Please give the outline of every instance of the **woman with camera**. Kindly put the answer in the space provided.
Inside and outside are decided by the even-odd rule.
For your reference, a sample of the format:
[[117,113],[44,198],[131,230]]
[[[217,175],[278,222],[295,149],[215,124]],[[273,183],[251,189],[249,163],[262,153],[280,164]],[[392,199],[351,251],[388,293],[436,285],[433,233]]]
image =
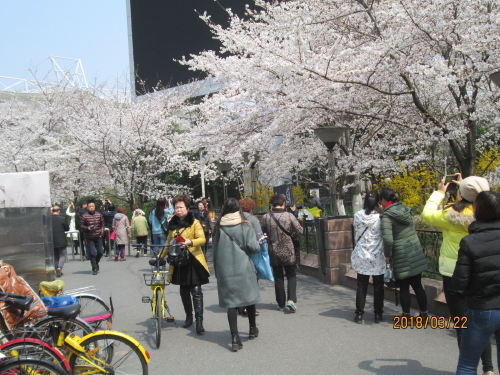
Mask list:
[[[451,278],[455,269],[459,248],[460,241],[469,234],[468,227],[474,220],[473,203],[480,192],[489,190],[489,184],[485,178],[474,176],[468,177],[462,180],[461,173],[456,173],[456,180],[447,181],[446,176],[441,180],[436,191],[429,198],[422,212],[422,217],[428,224],[442,229],[443,240],[439,254],[439,271],[443,278],[443,290],[451,318],[457,318],[464,317],[467,308],[466,297],[463,290],[457,290],[452,284]],[[484,374],[488,374],[493,371],[491,345],[488,341],[481,356]],[[458,185],[457,201],[447,205],[442,209],[438,209],[445,197],[446,192]],[[462,328],[455,328],[457,335],[458,346],[461,347]]]
[[172,275],[171,279],[171,283],[180,286],[180,294],[186,315],[186,319],[183,327],[188,329],[193,323],[193,305],[196,322],[196,332],[199,334],[205,332],[203,325],[203,295],[201,285],[207,284],[210,273],[202,247],[206,241],[202,226],[189,209],[192,203],[191,198],[187,195],[179,195],[173,198],[172,203],[176,212],[168,224],[168,230],[167,245],[174,239],[179,243],[185,246],[188,251],[188,259],[186,265],[178,265],[170,264],[169,271]]

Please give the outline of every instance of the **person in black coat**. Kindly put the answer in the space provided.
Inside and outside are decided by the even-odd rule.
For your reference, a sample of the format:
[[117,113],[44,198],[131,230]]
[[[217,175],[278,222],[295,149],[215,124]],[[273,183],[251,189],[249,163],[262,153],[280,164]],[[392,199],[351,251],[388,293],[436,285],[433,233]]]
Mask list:
[[477,195],[474,205],[474,213],[476,220],[469,227],[469,235],[461,239],[456,266],[451,280],[456,290],[464,290],[467,309],[465,317],[459,317],[454,323],[468,327],[462,333],[459,358],[456,375],[475,374],[481,354],[490,337],[494,332],[497,342],[497,356],[500,364],[500,310],[500,194],[492,191],[483,191]]
[[204,253],[206,254],[207,252],[210,235],[212,229],[211,226],[211,220],[209,214],[209,212],[205,210],[203,202],[202,203],[201,201],[197,203],[197,210],[200,222],[202,225],[206,240],[206,242],[203,248]]
[[56,269],[56,276],[61,278],[62,274],[62,269],[66,260],[67,252],[67,238],[65,232],[69,231],[69,226],[66,222],[65,218],[60,215],[60,207],[56,206],[51,208],[52,230],[53,240],[54,258],[54,262]]

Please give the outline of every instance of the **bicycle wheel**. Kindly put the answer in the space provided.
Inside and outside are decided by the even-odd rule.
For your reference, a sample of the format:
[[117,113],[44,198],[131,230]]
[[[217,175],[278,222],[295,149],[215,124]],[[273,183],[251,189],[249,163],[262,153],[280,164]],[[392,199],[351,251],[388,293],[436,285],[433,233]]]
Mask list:
[[[46,342],[50,345],[55,346],[52,336],[50,333],[50,325],[58,324],[61,328],[64,321],[61,317],[50,317],[50,316],[41,319],[34,323],[34,327],[40,332],[34,336],[41,340]],[[93,328],[87,323],[83,320],[79,318],[75,318],[68,321],[67,330],[69,333],[73,333],[77,336],[82,337],[89,334],[94,332]],[[31,334],[30,337],[34,337]]]
[[156,337],[156,345],[158,349],[160,347],[161,339],[161,335],[162,313],[162,294],[160,288],[156,288],[156,317],[155,321]]
[[68,372],[59,366],[55,364],[45,360],[23,357],[18,357],[10,359],[0,362],[0,375],[12,375],[14,374],[19,375],[35,374],[50,375],[68,375]]
[[100,324],[105,321],[107,325],[106,329],[112,329],[112,309],[107,305],[103,299],[98,296],[91,294],[80,294],[78,295],[74,295],[81,307],[81,310],[79,316],[81,318],[91,325],[95,328],[99,328]]
[[[107,332],[98,335],[94,334],[87,338],[84,338],[80,343],[85,349],[88,354],[85,358],[96,365],[105,368],[109,373],[118,374],[148,375],[148,367],[145,359],[138,346],[125,337],[111,332]],[[73,352],[68,359],[73,375],[95,373],[96,368]],[[112,354],[109,348],[113,348]]]
[[17,356],[27,357],[35,359],[42,359],[58,365],[67,371],[70,371],[70,367],[68,362],[60,351],[41,340],[30,338],[23,338],[19,339],[16,339],[9,341],[4,344],[0,345],[0,351],[8,357],[19,357]]

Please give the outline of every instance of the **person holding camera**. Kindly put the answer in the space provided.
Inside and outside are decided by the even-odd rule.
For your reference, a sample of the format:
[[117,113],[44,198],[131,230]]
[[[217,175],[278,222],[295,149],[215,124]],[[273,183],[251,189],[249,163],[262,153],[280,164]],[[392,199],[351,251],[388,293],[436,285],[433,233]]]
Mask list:
[[91,263],[93,275],[97,275],[99,268],[99,262],[103,254],[103,244],[102,239],[104,232],[104,219],[103,215],[95,211],[95,202],[89,201],[86,208],[88,211],[80,216],[80,228],[84,233],[86,243],[88,247],[87,256]]
[[[484,177],[472,176],[462,179],[461,173],[457,173],[454,180],[446,178],[451,176],[444,176],[438,185],[437,189],[427,201],[421,215],[424,220],[429,224],[442,229],[443,241],[440,249],[439,264],[439,271],[443,278],[443,290],[448,308],[452,318],[465,316],[466,308],[466,298],[463,290],[457,290],[451,283],[457,260],[460,241],[469,234],[468,227],[474,220],[473,203],[480,192],[489,190],[489,183]],[[493,371],[491,344],[488,340],[481,356],[483,368],[485,375]],[[447,205],[442,209],[438,209],[445,197],[446,193],[450,191],[452,187],[458,185],[457,201]],[[461,346],[462,329],[456,327],[458,346]]]

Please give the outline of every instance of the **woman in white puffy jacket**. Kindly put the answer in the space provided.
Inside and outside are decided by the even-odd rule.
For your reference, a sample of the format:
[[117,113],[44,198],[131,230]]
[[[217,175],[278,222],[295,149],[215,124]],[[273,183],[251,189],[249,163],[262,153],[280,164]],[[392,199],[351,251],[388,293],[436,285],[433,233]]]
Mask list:
[[351,257],[352,267],[357,273],[357,284],[356,301],[355,322],[359,324],[363,323],[363,316],[370,275],[373,278],[375,323],[379,323],[383,320],[382,316],[383,312],[384,296],[384,275],[386,264],[384,253],[379,206],[379,195],[374,190],[366,193],[364,201],[363,209],[357,212],[354,217],[354,224],[356,244]]

